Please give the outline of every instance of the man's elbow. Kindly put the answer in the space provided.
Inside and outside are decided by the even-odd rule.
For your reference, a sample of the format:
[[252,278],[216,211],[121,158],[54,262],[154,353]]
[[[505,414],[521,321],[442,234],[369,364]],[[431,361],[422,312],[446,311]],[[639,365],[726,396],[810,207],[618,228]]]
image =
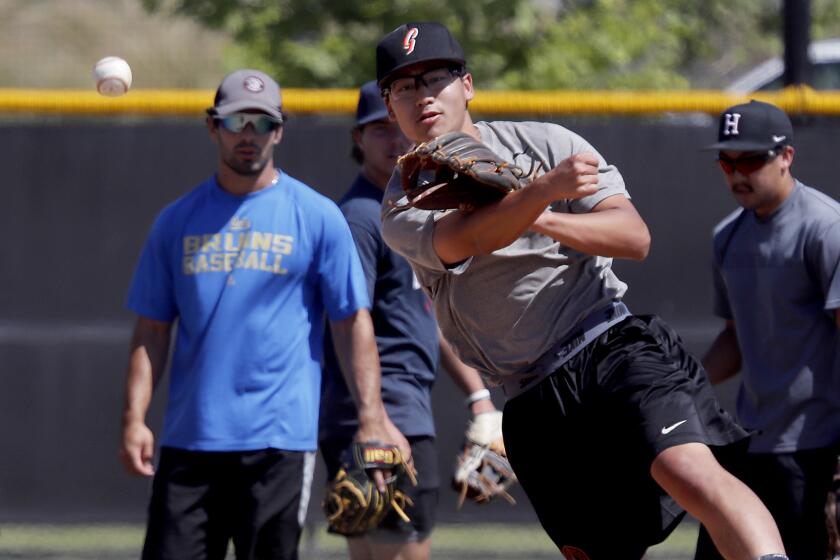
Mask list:
[[651,238],[649,231],[646,226],[633,235],[629,240],[627,245],[628,253],[625,257],[633,260],[642,261],[648,256],[650,250]]

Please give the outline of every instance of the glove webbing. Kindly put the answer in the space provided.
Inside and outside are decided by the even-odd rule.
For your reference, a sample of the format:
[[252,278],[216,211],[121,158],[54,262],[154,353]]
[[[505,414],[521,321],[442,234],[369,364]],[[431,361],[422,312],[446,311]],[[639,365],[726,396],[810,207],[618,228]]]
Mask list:
[[491,452],[490,446],[481,446],[474,443],[469,450],[469,454],[462,459],[455,478],[461,485],[457,509],[461,508],[470,489],[482,489],[473,499],[480,504],[489,501],[496,496],[501,496],[515,506],[516,500],[506,491],[514,482],[514,478],[508,478],[500,484],[495,480],[487,477],[484,473],[484,468],[488,465],[498,472],[508,471],[507,465],[499,464],[495,452]]
[[[355,496],[358,503],[370,504],[372,499],[374,499],[372,492],[378,492],[373,485],[367,487],[371,490],[367,495],[360,490],[358,486],[354,484],[347,478],[335,484],[335,490],[341,489],[347,491]],[[329,497],[336,506],[333,514],[328,516],[328,521],[331,525],[337,520],[341,518],[345,511],[345,502],[339,496],[338,492],[333,491]],[[380,500],[376,500],[376,504],[374,512],[376,516],[380,515],[384,507],[384,501]],[[355,532],[359,527],[360,522],[366,519],[360,518],[350,529]],[[340,478],[346,475],[346,471],[341,469],[336,478]]]
[[[406,522],[410,522],[410,519],[405,512],[406,505],[412,506],[415,504],[411,498],[400,490],[395,490],[390,498],[389,503],[396,513]],[[335,485],[335,490],[346,490],[353,494],[360,503],[370,503],[373,494],[365,495],[357,486],[348,480],[343,480]],[[331,524],[341,518],[345,510],[343,501],[338,497],[338,493],[335,491],[331,497],[336,507],[332,515],[327,516],[327,521]],[[375,510],[375,516],[380,515],[384,507],[385,501],[378,501]],[[359,521],[350,529],[354,531],[358,529],[359,522],[364,520],[359,518]],[[379,492],[371,484],[370,488],[372,492]]]
[[[411,498],[399,489],[394,489],[389,503],[395,511],[406,523],[410,522],[410,517],[404,512],[406,505],[413,506],[414,502]],[[417,479],[413,467],[405,462],[398,448],[393,449],[394,456],[392,462],[398,465],[410,480],[412,486],[417,486]],[[392,473],[391,479],[396,479],[397,473]],[[385,482],[392,482],[390,480]]]
[[413,500],[407,495],[400,490],[395,490],[389,504],[405,523],[410,522],[410,519],[404,510],[406,505],[413,506],[414,504]]

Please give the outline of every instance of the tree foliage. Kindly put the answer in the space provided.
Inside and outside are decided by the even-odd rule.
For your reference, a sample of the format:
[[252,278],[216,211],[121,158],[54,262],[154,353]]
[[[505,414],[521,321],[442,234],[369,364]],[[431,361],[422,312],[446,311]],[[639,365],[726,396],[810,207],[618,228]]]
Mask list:
[[[229,66],[254,66],[270,71],[285,87],[354,87],[375,76],[375,44],[385,33],[408,21],[439,21],[447,25],[466,50],[469,67],[481,88],[552,89],[646,89],[720,86],[720,80],[761,59],[781,52],[781,0],[491,0],[366,0],[358,2],[338,2],[331,0],[142,0],[149,11],[171,11],[196,18],[211,28],[223,29],[233,36],[237,45],[227,56]],[[811,0],[816,35],[840,35],[840,9],[836,0]]]

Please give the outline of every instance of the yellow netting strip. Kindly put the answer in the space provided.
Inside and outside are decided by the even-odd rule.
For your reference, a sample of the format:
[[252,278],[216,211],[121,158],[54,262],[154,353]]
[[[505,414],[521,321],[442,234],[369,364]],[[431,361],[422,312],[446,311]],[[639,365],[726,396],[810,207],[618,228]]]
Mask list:
[[[471,109],[479,113],[521,115],[562,114],[639,114],[699,112],[716,113],[733,104],[753,98],[775,103],[791,114],[840,115],[840,91],[817,91],[802,86],[771,93],[758,93],[747,96],[736,96],[713,90],[676,91],[480,91],[471,105]],[[75,115],[88,114],[191,115],[202,113],[213,102],[213,90],[134,90],[120,98],[105,98],[92,91],[68,90],[0,89],[0,113],[58,114]],[[290,89],[283,89],[284,111],[301,114],[352,114],[355,110],[358,92],[351,89]]]

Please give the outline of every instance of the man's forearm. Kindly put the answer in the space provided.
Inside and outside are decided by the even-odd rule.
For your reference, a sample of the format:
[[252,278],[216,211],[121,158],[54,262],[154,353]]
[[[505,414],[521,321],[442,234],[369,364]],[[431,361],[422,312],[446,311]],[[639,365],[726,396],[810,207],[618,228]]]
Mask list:
[[[441,354],[441,364],[453,381],[467,397],[486,390],[486,386],[477,370],[465,364],[459,359],[441,333],[439,331],[439,339]],[[470,412],[474,415],[483,412],[495,411],[495,407],[487,394],[487,396],[469,403]]]
[[135,421],[144,422],[146,413],[149,407],[155,387],[164,370],[168,353],[170,334],[170,324],[140,318],[137,322],[133,333],[127,374],[125,404],[123,415],[123,421],[124,425]]
[[346,319],[330,322],[337,356],[347,385],[356,404],[360,422],[379,422],[384,414],[384,407],[381,396],[381,373],[377,347],[369,312],[364,308]]
[[[411,447],[406,439],[389,418],[382,400],[381,391],[381,370],[371,317],[367,309],[361,309],[346,319],[331,322],[334,344],[344,378],[357,406],[359,426],[354,439],[361,442],[376,442],[387,445],[396,445],[407,462],[411,464]],[[373,476],[379,491],[385,492],[384,473],[379,470],[373,470]]]
[[457,356],[448,341],[443,337],[442,333],[438,330],[438,337],[440,348],[440,354],[441,364],[445,370],[450,376],[461,391],[468,395],[476,391],[483,389],[484,385],[479,373],[474,369],[463,363]]
[[509,194],[500,201],[483,206],[471,211],[460,211],[454,212],[438,221],[435,227],[434,238],[434,249],[444,263],[451,264],[462,261],[471,256],[489,253],[509,245],[525,232],[550,203],[537,188],[528,187]]
[[468,212],[462,211],[455,212],[443,218],[436,224],[433,242],[438,257],[446,264],[454,264],[475,255],[488,254],[509,245],[525,232],[553,201],[583,198],[595,194],[598,190],[599,159],[593,153],[577,153],[564,160],[552,169],[532,181],[527,187],[510,193],[499,201]]
[[554,212],[545,212],[538,217],[531,230],[553,238],[566,246],[586,254],[615,258],[624,258],[642,260],[647,256],[650,245],[650,235],[647,227],[630,201],[622,195],[615,195],[600,202],[591,212],[584,214],[574,214]]

